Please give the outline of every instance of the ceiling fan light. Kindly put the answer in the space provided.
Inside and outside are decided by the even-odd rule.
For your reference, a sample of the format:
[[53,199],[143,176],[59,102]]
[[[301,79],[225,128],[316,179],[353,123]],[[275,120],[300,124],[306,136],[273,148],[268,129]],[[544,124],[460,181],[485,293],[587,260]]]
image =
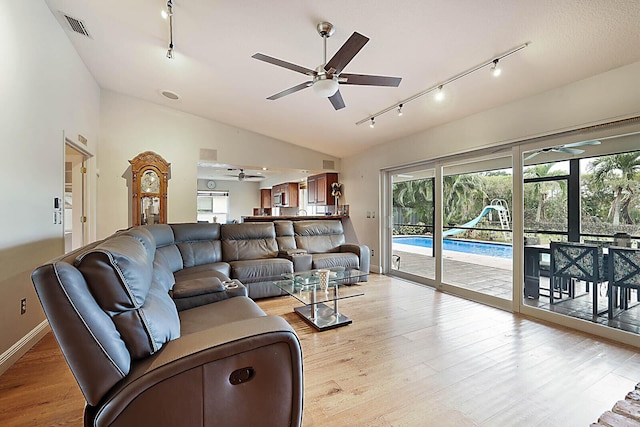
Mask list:
[[338,91],[339,85],[338,81],[333,79],[321,79],[316,81],[313,85],[313,90],[318,96],[327,98],[332,96]]

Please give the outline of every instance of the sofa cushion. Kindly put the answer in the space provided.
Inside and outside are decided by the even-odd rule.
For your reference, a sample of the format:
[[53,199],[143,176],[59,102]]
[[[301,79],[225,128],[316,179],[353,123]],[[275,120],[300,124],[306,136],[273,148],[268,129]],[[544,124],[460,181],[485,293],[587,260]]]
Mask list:
[[132,236],[122,234],[106,240],[93,249],[79,255],[76,260],[76,265],[85,277],[95,298],[105,311],[115,314],[124,311],[141,307],[144,302],[152,283],[153,269],[152,260],[143,244]]
[[163,285],[164,288],[167,292],[172,289],[175,283],[175,278],[173,273],[169,266],[165,256],[162,253],[156,252],[153,264],[153,280]]
[[222,257],[221,250],[221,244],[219,240],[209,240],[207,241],[199,241],[178,243],[177,246],[181,254],[183,262],[183,268],[187,268],[205,264],[209,264],[221,261]]
[[227,262],[245,260],[253,260],[271,258],[277,257],[278,253],[274,224],[270,222],[265,223],[251,223],[225,224],[221,231],[223,260]]
[[181,270],[174,273],[176,281],[184,280],[203,277],[216,277],[223,281],[229,279],[230,273],[230,268],[229,263],[218,263],[206,264]]
[[231,268],[231,278],[237,279],[245,284],[269,280],[269,278],[280,278],[283,273],[293,273],[293,263],[287,259],[281,258],[272,258],[274,259],[252,260],[236,261],[230,262]]
[[222,281],[216,277],[204,277],[200,278],[196,278],[179,281],[172,291],[173,299],[192,297],[214,292],[221,292],[225,290],[225,287]]
[[173,232],[176,246],[180,253],[182,260],[182,268],[187,268],[210,263],[220,262],[222,259],[220,237],[220,224],[214,223],[184,223],[171,225]]
[[339,267],[351,268],[355,269],[359,268],[359,259],[356,254],[348,252],[336,253],[314,254],[312,260],[312,269],[325,269]]
[[171,224],[170,226],[173,230],[175,241],[176,243],[189,241],[220,240],[220,224],[216,223],[181,223],[177,224]]
[[341,245],[345,243],[345,239],[343,227],[341,221],[337,220],[307,221],[294,221],[296,246],[301,249],[304,249],[311,254],[331,252],[338,252]]
[[166,246],[174,243],[175,240],[173,230],[171,226],[166,224],[155,224],[143,226],[153,235],[156,244],[156,248]]
[[76,259],[76,266],[86,279],[92,294],[100,306],[111,318],[127,346],[133,359],[145,357],[159,350],[163,344],[180,336],[179,320],[175,306],[166,291],[166,286],[157,276],[154,281],[153,262],[147,249],[138,237],[127,234],[120,234],[103,242],[92,249],[79,255]]
[[275,220],[273,222],[275,227],[277,244],[280,251],[287,250],[291,250],[296,249],[295,234],[293,224],[293,222],[289,220]]
[[201,278],[185,280],[177,283],[173,295],[173,300],[178,311],[188,310],[202,305],[206,305],[226,299],[238,296],[248,296],[247,288],[238,281],[227,281],[223,282],[214,277]]
[[181,327],[185,335],[188,335],[211,328],[218,325],[230,325],[234,322],[250,318],[254,318],[266,316],[264,312],[257,304],[247,297],[241,296],[230,298],[215,303],[215,307],[207,306],[201,306],[180,312]]

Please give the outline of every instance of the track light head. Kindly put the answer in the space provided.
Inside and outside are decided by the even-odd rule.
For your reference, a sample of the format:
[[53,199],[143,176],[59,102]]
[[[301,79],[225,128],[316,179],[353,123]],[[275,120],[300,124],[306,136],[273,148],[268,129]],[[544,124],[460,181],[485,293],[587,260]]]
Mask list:
[[167,19],[172,16],[173,16],[173,5],[172,0],[168,0],[166,5],[167,7],[167,9],[166,10],[162,10],[161,13],[162,18],[166,20]]
[[173,51],[173,43],[169,44],[169,48],[168,48],[166,56],[168,59],[172,59],[174,58]]
[[403,115],[402,108],[403,108],[403,104],[402,103],[398,105],[397,109],[397,113],[399,117]]
[[443,90],[443,85],[440,85],[437,90],[434,96],[435,100],[437,101],[441,101],[445,98],[445,94]]
[[370,125],[370,128],[374,128],[375,126],[375,118],[373,117],[372,116],[370,120],[371,120],[369,127]]
[[495,59],[491,68],[492,73],[494,77],[496,77],[500,76],[501,72],[501,68],[499,66],[499,59]]

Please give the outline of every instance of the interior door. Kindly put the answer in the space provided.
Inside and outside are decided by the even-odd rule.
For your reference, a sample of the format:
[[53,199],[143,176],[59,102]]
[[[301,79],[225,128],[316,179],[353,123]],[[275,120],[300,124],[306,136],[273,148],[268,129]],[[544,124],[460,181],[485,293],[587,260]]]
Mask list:
[[65,172],[64,195],[64,214],[63,218],[64,230],[65,252],[69,252],[85,244],[86,237],[85,237],[87,217],[86,212],[86,161],[89,156],[76,148],[71,144],[65,143]]

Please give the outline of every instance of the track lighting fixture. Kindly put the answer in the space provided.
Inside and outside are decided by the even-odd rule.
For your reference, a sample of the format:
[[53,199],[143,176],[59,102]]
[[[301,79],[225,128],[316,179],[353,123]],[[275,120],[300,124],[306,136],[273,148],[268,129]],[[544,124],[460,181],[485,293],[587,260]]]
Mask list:
[[169,60],[174,58],[173,49],[174,49],[173,38],[173,0],[167,0],[167,9],[165,13],[163,13],[163,18],[166,14],[169,20],[169,33],[170,39],[166,56]]
[[496,77],[500,76],[501,72],[501,68],[499,66],[499,59],[495,59],[493,62],[493,66],[491,68],[492,73],[494,77]]
[[374,128],[375,126],[375,121],[374,117],[371,117],[370,126],[369,124],[370,128]]
[[444,86],[469,75],[485,67],[490,66],[493,75],[497,77],[501,72],[499,65],[499,61],[506,57],[511,55],[527,47],[531,42],[527,42],[489,60],[454,76],[436,85],[422,91],[400,102],[386,108],[357,122],[356,125],[360,125],[370,120],[370,127],[374,127],[376,118],[392,110],[397,109],[398,115],[402,115],[402,108],[409,102],[429,93],[434,92],[434,99],[439,100],[444,99],[445,94],[443,90]]

